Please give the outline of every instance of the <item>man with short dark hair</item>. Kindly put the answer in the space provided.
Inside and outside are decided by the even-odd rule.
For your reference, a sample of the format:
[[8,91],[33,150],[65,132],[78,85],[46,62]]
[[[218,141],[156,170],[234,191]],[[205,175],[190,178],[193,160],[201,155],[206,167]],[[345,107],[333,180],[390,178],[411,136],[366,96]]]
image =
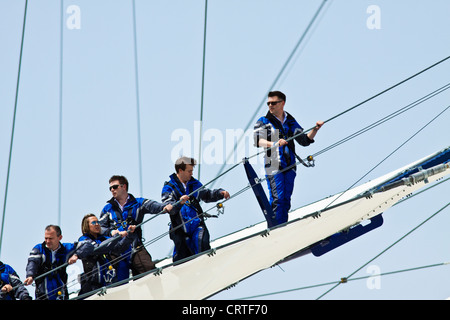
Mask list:
[[187,157],[181,157],[175,163],[175,173],[172,174],[169,181],[165,182],[162,191],[162,202],[167,203],[173,203],[190,194],[189,201],[184,204],[178,214],[171,215],[170,237],[174,242],[173,262],[175,262],[204,251],[210,249],[209,239],[210,240],[209,232],[205,224],[203,211],[200,205],[199,201],[210,202],[214,202],[224,198],[228,199],[230,196],[228,192],[222,189],[216,189],[214,190],[203,188],[201,183],[197,179],[193,178],[193,171],[196,164],[195,159]]
[[[109,189],[112,194],[112,198],[108,201],[106,206],[102,210],[99,221],[102,228],[102,233],[107,236],[113,236],[118,233],[123,237],[127,235],[127,226],[140,224],[143,220],[145,214],[156,214],[168,212],[172,214],[176,213],[187,198],[180,199],[180,204],[174,207],[172,204],[165,204],[144,198],[136,198],[128,192],[129,182],[124,176],[114,175],[109,180]],[[118,281],[129,278],[129,270],[131,269],[133,276],[140,274],[153,269],[155,265],[150,255],[144,246],[142,240],[142,230],[139,226],[135,231],[137,233],[137,237],[129,249],[121,257],[117,267],[117,275]]]
[[[294,140],[302,146],[307,146],[314,142],[314,138],[317,132],[325,122],[317,121],[315,126],[308,134],[302,133],[303,129],[297,122],[293,116],[284,111],[286,99],[285,94],[279,91],[273,91],[268,93],[268,99],[267,103],[269,110],[265,116],[259,118],[254,128],[255,142],[255,147],[261,147],[270,148],[265,155],[265,163],[266,175],[270,197],[270,203],[274,212],[276,221],[276,225],[284,223],[288,221],[288,214],[291,204],[291,196],[293,192],[295,176],[296,176],[296,157]],[[288,139],[294,137],[294,139]]]
[[61,243],[62,235],[60,227],[56,225],[48,225],[45,229],[44,242],[35,246],[30,253],[26,269],[26,277],[24,284],[29,286],[38,277],[47,273],[53,269],[59,268],[42,278],[36,280],[36,286],[35,295],[37,300],[68,300],[68,291],[66,285],[68,276],[66,271],[66,267],[60,267],[66,263],[71,264],[77,261],[78,257],[74,254],[76,249],[76,245],[72,243]]

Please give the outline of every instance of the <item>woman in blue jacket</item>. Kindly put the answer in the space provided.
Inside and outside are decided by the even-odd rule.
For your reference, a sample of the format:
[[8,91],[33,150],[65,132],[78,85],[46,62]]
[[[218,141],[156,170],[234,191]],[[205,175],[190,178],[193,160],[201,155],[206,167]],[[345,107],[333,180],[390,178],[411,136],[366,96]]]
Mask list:
[[134,232],[135,226],[131,224],[128,228],[127,235],[122,238],[118,241],[114,241],[111,245],[105,246],[100,246],[104,241],[111,238],[101,234],[101,228],[97,217],[94,214],[90,213],[83,217],[81,227],[83,235],[78,239],[79,243],[88,243],[90,246],[83,246],[86,252],[84,252],[86,257],[82,259],[84,273],[81,277],[81,289],[78,295],[82,295],[117,281],[117,277],[115,268],[119,258],[113,259],[110,254],[113,254],[118,258],[122,252],[127,250],[137,236]]

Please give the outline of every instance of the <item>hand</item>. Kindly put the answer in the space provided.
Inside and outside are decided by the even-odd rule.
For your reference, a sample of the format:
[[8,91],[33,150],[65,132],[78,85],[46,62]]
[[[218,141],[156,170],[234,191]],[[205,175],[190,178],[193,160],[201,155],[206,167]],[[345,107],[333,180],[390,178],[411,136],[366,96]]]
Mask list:
[[276,143],[280,146],[283,146],[288,144],[288,142],[286,140],[282,139],[281,139]]
[[180,199],[180,204],[182,204],[182,205],[186,203],[189,199],[189,196],[187,195],[183,195]]
[[34,280],[33,281],[33,277],[29,276],[31,277],[27,277],[24,281],[24,285],[28,285],[32,284]]
[[78,260],[78,256],[75,254],[73,255],[69,258],[68,263],[69,265],[74,263]]
[[122,231],[118,232],[121,237],[123,238],[127,236],[127,231]]
[[230,195],[228,191],[223,191],[221,192],[225,199],[229,199],[230,197]]
[[318,130],[323,126],[324,122],[325,121],[317,121],[316,123],[316,127],[314,129],[317,131]]
[[127,231],[120,231],[116,229],[116,230],[111,231],[111,236],[116,236],[114,235],[118,234],[122,237],[125,237],[127,235]]
[[10,284],[8,284],[4,285],[1,289],[1,291],[6,293],[10,292],[13,288]]
[[131,233],[133,233],[135,231],[136,227],[135,225],[131,225],[129,226],[127,231]]
[[163,210],[163,211],[168,212],[170,212],[172,210],[173,206],[170,204],[169,204],[165,206]]

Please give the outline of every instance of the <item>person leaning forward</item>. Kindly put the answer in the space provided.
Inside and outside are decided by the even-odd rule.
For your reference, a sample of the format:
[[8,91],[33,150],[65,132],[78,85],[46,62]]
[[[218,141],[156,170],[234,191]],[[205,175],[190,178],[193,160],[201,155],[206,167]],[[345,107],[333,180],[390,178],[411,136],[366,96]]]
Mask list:
[[175,164],[175,173],[169,176],[170,180],[165,182],[162,191],[162,201],[165,203],[174,203],[187,196],[190,201],[185,203],[177,214],[170,215],[171,222],[170,229],[170,237],[174,242],[173,262],[175,262],[204,251],[210,249],[210,236],[204,220],[204,214],[199,201],[210,202],[215,202],[224,198],[227,199],[231,196],[226,190],[220,189],[209,189],[203,188],[201,183],[193,177],[193,170],[196,163],[195,159],[187,157],[180,157]]
[[111,238],[101,234],[101,228],[97,217],[93,214],[89,213],[82,218],[81,228],[83,235],[77,240],[80,242],[85,242],[89,243],[86,249],[87,255],[82,260],[84,272],[80,277],[81,290],[78,295],[85,297],[89,293],[108,285],[117,282],[116,272],[114,268],[115,262],[110,256],[119,256],[124,251],[128,249],[135,238],[134,230],[136,226],[132,225],[129,226],[125,237],[119,237],[118,241],[111,242],[106,245],[107,240]]
[[[44,242],[35,246],[30,253],[26,269],[26,278],[24,282],[25,285],[30,285],[36,280],[36,286],[35,295],[37,300],[67,300],[69,297],[66,285],[68,276],[66,270],[67,264],[71,264],[76,262],[78,258],[78,249],[81,247],[76,243],[61,243],[62,235],[60,227],[56,225],[48,225],[45,229]],[[48,272],[54,269],[54,272]]]
[[[144,198],[136,198],[130,193],[128,193],[129,187],[128,181],[124,176],[118,175],[114,175],[109,180],[109,189],[112,193],[112,197],[107,203],[101,212],[99,221],[102,228],[102,234],[109,236],[113,236],[118,233],[122,236],[126,236],[128,226],[133,225],[139,225],[143,220],[145,214],[156,214],[168,212],[171,214],[178,212],[185,200],[182,199],[179,204],[175,205],[162,203]],[[121,254],[128,257],[125,259],[119,259],[120,261],[116,267],[117,275],[117,281],[128,279],[130,268],[133,276],[149,271],[155,268],[155,264],[152,260],[151,256],[143,245],[141,227],[137,227],[135,231],[138,235],[128,250]]]

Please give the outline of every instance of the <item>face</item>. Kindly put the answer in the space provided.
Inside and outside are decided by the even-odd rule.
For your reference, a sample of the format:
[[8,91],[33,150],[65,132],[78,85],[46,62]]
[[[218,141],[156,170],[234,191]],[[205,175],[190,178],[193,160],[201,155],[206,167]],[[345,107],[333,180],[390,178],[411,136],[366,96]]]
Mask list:
[[110,186],[109,188],[114,198],[120,198],[127,195],[126,185],[124,185],[120,184],[118,180],[117,180],[110,182]]
[[51,250],[55,250],[58,248],[60,240],[62,239],[62,235],[61,234],[58,238],[56,231],[52,228],[50,230],[46,230],[45,233],[44,238],[45,236],[45,243],[48,249],[49,248]]
[[183,172],[183,170],[179,170],[178,173],[179,178],[182,182],[186,182],[190,180],[193,175],[194,166],[187,163],[186,168]]
[[101,230],[101,228],[98,221],[97,217],[96,217],[93,216],[88,218],[89,228],[89,233],[93,235],[97,235],[100,234]]
[[[280,99],[279,97],[275,96],[273,97],[268,97],[268,103],[269,111],[274,114],[281,114],[284,109],[285,102]],[[281,102],[278,102],[279,101]],[[279,103],[276,103],[277,102]],[[274,104],[275,103],[277,104]]]

